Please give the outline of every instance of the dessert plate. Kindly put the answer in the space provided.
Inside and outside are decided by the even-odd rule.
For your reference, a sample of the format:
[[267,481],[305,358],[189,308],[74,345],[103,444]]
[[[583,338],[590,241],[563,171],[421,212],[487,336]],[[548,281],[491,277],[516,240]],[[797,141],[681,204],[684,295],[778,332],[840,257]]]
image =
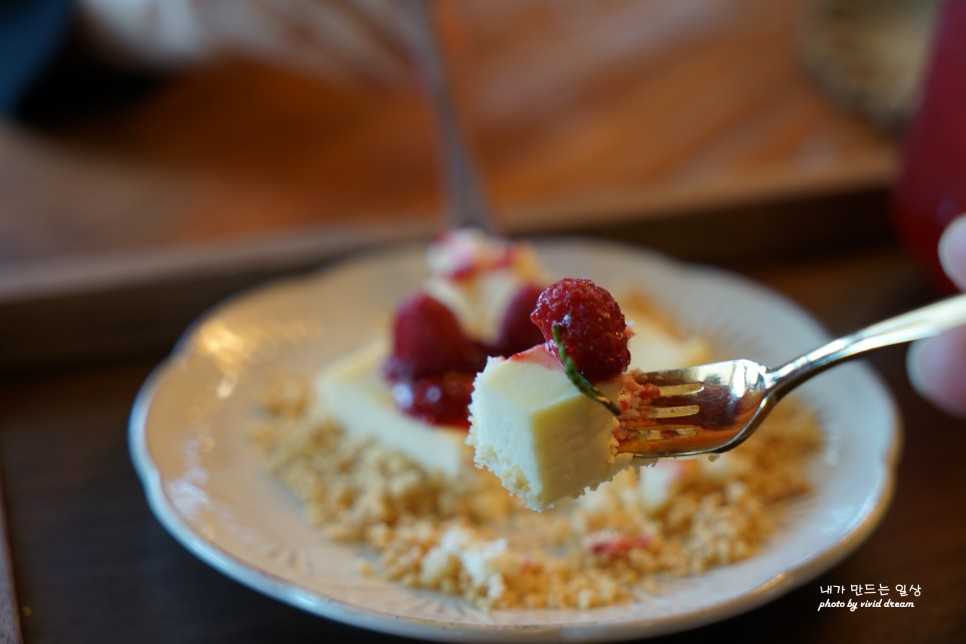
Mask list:
[[[278,372],[312,374],[323,365],[381,332],[397,299],[419,287],[424,277],[424,248],[411,246],[362,257],[323,272],[267,285],[223,303],[190,328],[169,359],[153,373],[136,400],[130,423],[130,450],[150,504],[158,519],[186,548],[219,571],[267,595],[327,618],[388,633],[441,641],[487,640],[494,641],[614,640],[663,634],[698,626],[754,608],[810,580],[854,550],[878,524],[890,500],[899,445],[899,423],[893,399],[874,374],[859,364],[844,365],[801,387],[800,398],[817,412],[825,437],[823,449],[813,464],[814,493],[794,504],[787,522],[763,551],[746,561],[691,578],[660,581],[660,595],[642,593],[633,604],[592,610],[479,610],[457,599],[406,587],[358,573],[355,562],[366,553],[349,545],[330,543],[306,522],[296,502],[264,471],[248,438],[267,379]],[[827,340],[826,333],[794,304],[761,287],[718,270],[683,265],[638,249],[602,242],[567,240],[535,244],[542,261],[557,276],[587,276],[615,292],[634,287],[647,292],[690,332],[709,337],[722,359],[742,356],[775,365]]]

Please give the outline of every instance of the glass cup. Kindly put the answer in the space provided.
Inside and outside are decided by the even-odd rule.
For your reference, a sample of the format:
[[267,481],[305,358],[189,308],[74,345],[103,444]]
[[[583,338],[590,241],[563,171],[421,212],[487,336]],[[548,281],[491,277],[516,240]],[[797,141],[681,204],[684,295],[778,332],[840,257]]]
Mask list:
[[943,291],[953,292],[955,288],[943,272],[938,255],[938,243],[943,231],[952,219],[966,211],[966,0],[945,0],[938,11],[931,61],[925,78],[920,103],[904,134],[899,176],[892,195],[893,214],[897,231],[906,247],[921,263]]

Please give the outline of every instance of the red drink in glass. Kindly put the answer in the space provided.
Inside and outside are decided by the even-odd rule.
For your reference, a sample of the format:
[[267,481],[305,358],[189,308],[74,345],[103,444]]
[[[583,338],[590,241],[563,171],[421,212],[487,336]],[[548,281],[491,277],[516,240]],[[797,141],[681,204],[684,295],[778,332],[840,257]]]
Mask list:
[[903,241],[944,290],[955,290],[942,271],[937,252],[938,241],[947,224],[958,215],[966,212],[966,0],[945,0],[938,14],[931,63],[926,76],[920,105],[905,133],[900,174],[893,194],[893,208],[897,229]]

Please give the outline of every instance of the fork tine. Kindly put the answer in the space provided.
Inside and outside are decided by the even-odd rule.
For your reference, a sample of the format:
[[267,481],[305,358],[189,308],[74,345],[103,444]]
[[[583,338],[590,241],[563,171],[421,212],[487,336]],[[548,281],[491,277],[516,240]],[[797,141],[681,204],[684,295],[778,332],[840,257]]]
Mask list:
[[698,382],[699,383],[686,383],[673,385],[657,386],[662,397],[680,396],[692,394],[700,392],[704,387],[702,383]]
[[636,410],[637,417],[644,419],[656,419],[675,418],[698,414],[701,408],[696,404],[690,405],[658,406],[644,406]]

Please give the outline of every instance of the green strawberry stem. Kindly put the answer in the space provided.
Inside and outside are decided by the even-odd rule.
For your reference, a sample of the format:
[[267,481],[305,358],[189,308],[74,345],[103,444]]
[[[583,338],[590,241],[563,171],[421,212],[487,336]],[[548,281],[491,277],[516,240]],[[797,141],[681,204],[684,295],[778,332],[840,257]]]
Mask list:
[[578,370],[572,359],[568,354],[562,342],[562,326],[558,323],[552,325],[552,336],[557,347],[559,358],[564,368],[565,373],[570,381],[576,386],[579,391],[605,407],[616,416],[620,415],[620,410],[615,403],[606,396]]

